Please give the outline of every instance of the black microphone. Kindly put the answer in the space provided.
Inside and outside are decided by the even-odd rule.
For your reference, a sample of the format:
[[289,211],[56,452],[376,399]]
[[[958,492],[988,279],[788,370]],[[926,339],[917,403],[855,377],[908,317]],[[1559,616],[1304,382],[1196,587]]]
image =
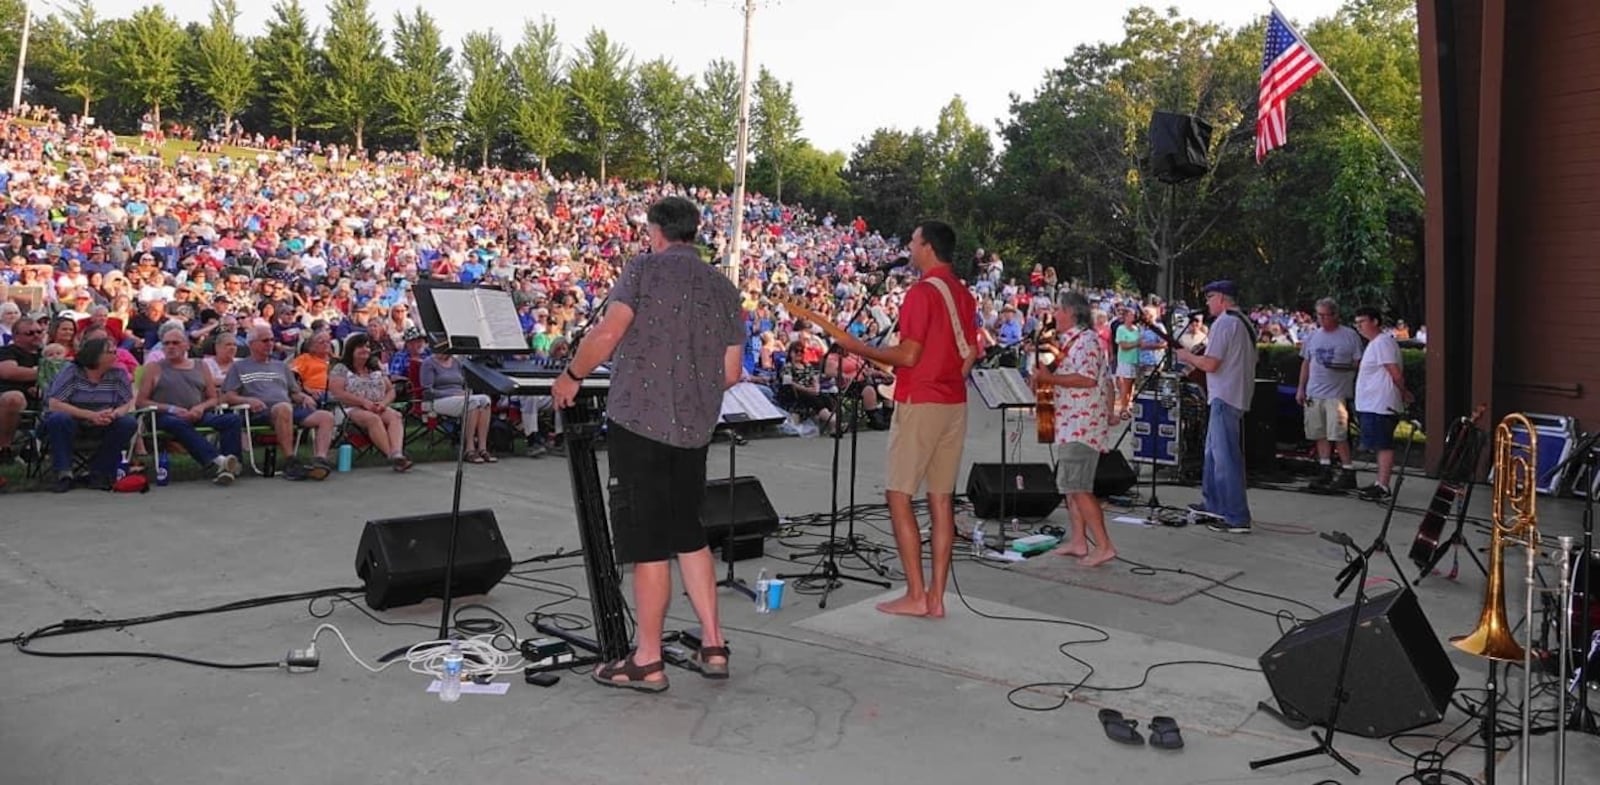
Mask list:
[[885,272],[907,266],[911,261],[910,255],[901,255],[889,262],[879,266],[878,271]]

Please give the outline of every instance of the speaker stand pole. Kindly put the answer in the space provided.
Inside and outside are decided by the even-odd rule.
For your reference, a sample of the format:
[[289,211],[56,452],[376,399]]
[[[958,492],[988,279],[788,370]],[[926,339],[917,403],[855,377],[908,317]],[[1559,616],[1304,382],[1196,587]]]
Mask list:
[[757,599],[755,591],[735,575],[733,539],[735,535],[736,524],[735,503],[736,451],[738,442],[735,431],[732,426],[725,426],[724,431],[728,437],[729,445],[728,506],[727,532],[722,545],[723,556],[726,564],[726,576],[715,584],[719,587],[731,588],[749,598],[752,602]]

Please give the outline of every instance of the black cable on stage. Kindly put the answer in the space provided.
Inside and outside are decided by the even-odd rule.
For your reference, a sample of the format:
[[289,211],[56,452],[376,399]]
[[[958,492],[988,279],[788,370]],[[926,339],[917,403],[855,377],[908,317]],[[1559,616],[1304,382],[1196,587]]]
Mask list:
[[154,659],[228,670],[275,669],[281,666],[280,662],[225,663],[162,653],[124,650],[102,650],[71,652],[44,651],[33,647],[34,642],[43,639],[104,630],[118,630],[166,621],[256,608],[311,599],[321,596],[345,594],[361,591],[361,587],[338,587],[320,590],[246,599],[200,609],[173,611],[139,617],[104,619],[69,618],[5,640],[22,653],[34,656],[57,658],[131,658]]

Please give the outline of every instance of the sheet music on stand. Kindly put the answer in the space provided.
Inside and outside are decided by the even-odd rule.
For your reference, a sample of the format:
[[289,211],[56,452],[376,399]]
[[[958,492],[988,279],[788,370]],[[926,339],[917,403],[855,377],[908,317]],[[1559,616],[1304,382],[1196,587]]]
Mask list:
[[525,354],[531,351],[510,293],[497,289],[429,282],[416,286],[418,314],[423,329],[435,350],[453,353],[501,353]]
[[972,369],[969,378],[983,400],[986,407],[990,409],[1013,408],[1034,408],[1038,400],[1034,390],[1022,376],[1019,370],[1012,368]]
[[758,385],[747,382],[741,382],[726,390],[723,397],[719,425],[753,425],[777,423],[786,419],[788,415],[769,400]]

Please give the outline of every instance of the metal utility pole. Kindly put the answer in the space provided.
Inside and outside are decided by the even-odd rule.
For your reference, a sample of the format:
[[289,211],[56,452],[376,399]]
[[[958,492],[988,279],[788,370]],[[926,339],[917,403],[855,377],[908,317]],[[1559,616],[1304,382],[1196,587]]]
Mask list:
[[14,112],[20,107],[24,80],[24,71],[31,28],[31,20],[32,0],[24,0],[25,13],[19,49],[14,86],[12,108]]
[[750,114],[749,97],[750,90],[749,85],[752,23],[756,0],[745,0],[743,12],[744,20],[743,51],[740,78],[739,116],[734,178],[734,189],[726,271],[731,281],[737,286],[740,282],[742,259],[744,204],[746,185],[746,164],[748,155]]

